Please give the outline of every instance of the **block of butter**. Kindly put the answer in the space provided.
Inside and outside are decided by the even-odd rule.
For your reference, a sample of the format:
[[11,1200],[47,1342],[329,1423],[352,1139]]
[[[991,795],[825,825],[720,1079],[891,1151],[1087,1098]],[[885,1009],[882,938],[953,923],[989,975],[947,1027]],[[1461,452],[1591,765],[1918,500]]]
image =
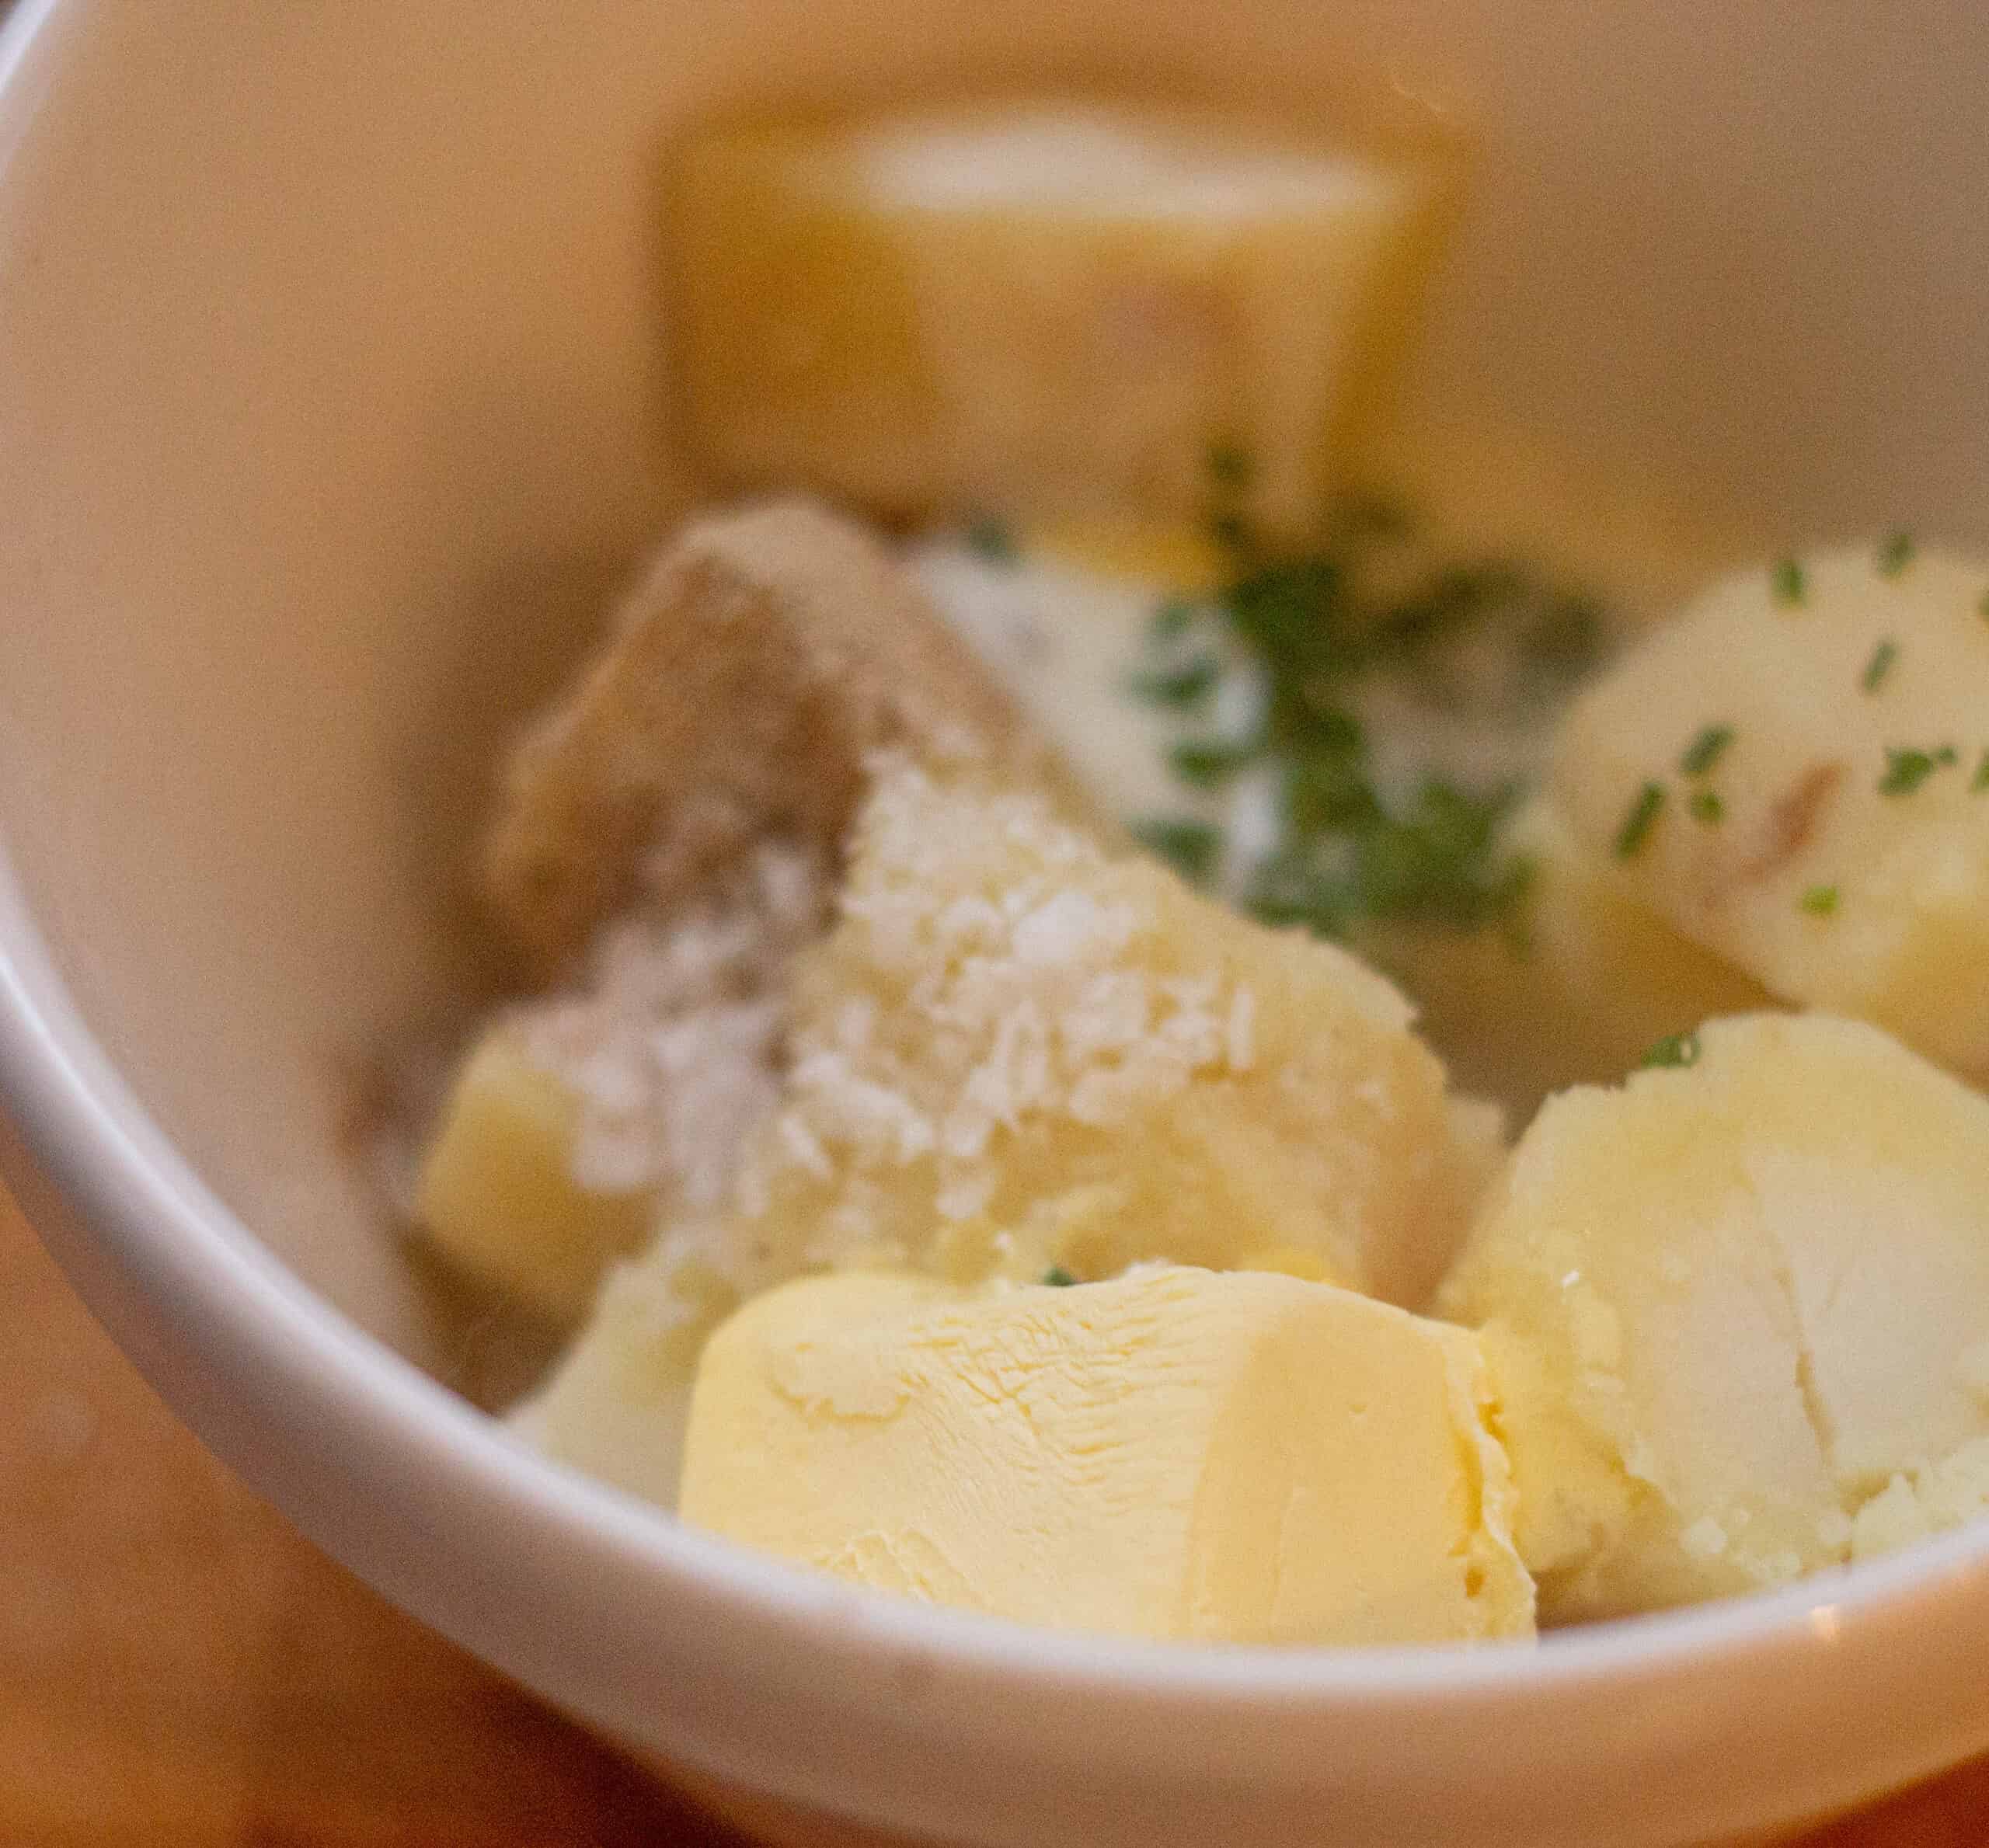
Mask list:
[[1283,1276],[1149,1266],[1105,1284],[967,1292],[904,1274],[855,1273],[793,1282],[747,1304],[711,1338],[694,1391],[680,1508],[686,1520],[859,1583],[1037,1624],[1162,1639],[1348,1644],[1475,1641],[1531,1634],[1534,1591],[1511,1543],[1512,1495],[1479,1350],[1472,1335],[1339,1289]]
[[1176,110],[1046,99],[728,130],[703,136],[681,152],[673,186],[684,394],[691,437],[710,471],[731,485],[800,484],[890,515],[1089,511],[1200,520],[1215,490],[1258,527],[1296,537],[1318,519],[1392,368],[1448,214],[1450,158],[1367,158],[1313,137]]
[[1978,1505],[1989,1419],[1989,1103],[1872,1026],[1825,1017],[1760,1015],[1711,1022],[1678,1049],[1673,1067],[1639,1072],[1622,1089],[1572,1091],[1549,1102],[1523,1139],[1438,1301],[1443,1312],[1481,1327],[1520,1497],[1520,1550],[1540,1580],[1543,1613],[1556,1621],[1618,1614],[1772,1584],[1961,1518]]

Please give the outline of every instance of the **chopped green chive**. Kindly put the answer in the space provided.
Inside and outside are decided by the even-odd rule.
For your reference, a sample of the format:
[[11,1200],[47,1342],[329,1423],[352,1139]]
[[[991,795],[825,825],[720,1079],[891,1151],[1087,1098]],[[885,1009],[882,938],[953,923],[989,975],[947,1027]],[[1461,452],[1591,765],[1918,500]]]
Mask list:
[[1898,658],[1899,649],[1897,642],[1889,639],[1879,642],[1875,649],[1861,677],[1861,685],[1866,694],[1876,693]]
[[1799,902],[1800,910],[1806,914],[1818,917],[1826,917],[1834,915],[1838,908],[1840,896],[1839,888],[1834,885],[1811,886],[1803,892]]
[[1702,775],[1710,771],[1734,740],[1734,729],[1728,724],[1709,725],[1700,732],[1681,757],[1679,767],[1684,774],[1692,776]]
[[969,549],[987,562],[1001,564],[1013,564],[1019,559],[1020,550],[1012,526],[998,517],[986,515],[973,518],[965,528],[964,540]]
[[1228,781],[1256,753],[1249,743],[1217,739],[1182,740],[1171,746],[1168,753],[1170,766],[1179,779],[1198,789],[1214,789]]
[[1876,554],[1875,567],[1879,576],[1890,579],[1898,576],[1911,562],[1915,553],[1915,541],[1910,533],[1900,529],[1890,534],[1881,542]]
[[1060,1288],[1074,1286],[1078,1280],[1075,1275],[1061,1265],[1052,1265],[1045,1272],[1041,1280],[1045,1286]]
[[1137,698],[1151,704],[1172,708],[1185,708],[1196,705],[1210,693],[1220,676],[1220,664],[1214,655],[1204,653],[1172,666],[1140,670],[1128,680],[1129,691]]
[[1771,569],[1771,592],[1776,602],[1788,607],[1800,606],[1806,600],[1807,587],[1806,572],[1799,560],[1792,556],[1778,560]]
[[1688,805],[1690,814],[1704,826],[1712,827],[1719,826],[1726,816],[1723,801],[1717,792],[1709,788],[1702,788],[1693,792]]
[[1253,472],[1251,458],[1246,451],[1235,444],[1218,443],[1210,448],[1207,460],[1210,475],[1220,487],[1237,490],[1249,485]]
[[[1252,459],[1219,444],[1208,452],[1210,531],[1231,549],[1226,583],[1207,597],[1161,605],[1148,622],[1153,653],[1140,662],[1130,691],[1151,703],[1206,719],[1160,747],[1173,774],[1197,789],[1217,789],[1240,769],[1262,770],[1277,793],[1274,837],[1242,872],[1236,901],[1251,916],[1343,938],[1369,921],[1412,918],[1465,930],[1513,920],[1524,903],[1530,868],[1509,847],[1504,830],[1517,792],[1502,787],[1471,788],[1432,774],[1416,786],[1381,785],[1357,713],[1368,677],[1401,676],[1407,691],[1438,711],[1466,711],[1478,700],[1541,717],[1606,646],[1609,625],[1594,601],[1498,557],[1454,564],[1422,561],[1405,586],[1396,544],[1405,524],[1393,510],[1348,499],[1330,510],[1313,545],[1291,552],[1268,549],[1234,491],[1249,479]],[[1187,813],[1148,821],[1141,837],[1199,883],[1220,870],[1229,845],[1217,829]],[[1228,685],[1233,663],[1263,694],[1248,736],[1211,736],[1215,715],[1200,703]],[[1458,651],[1482,635],[1503,645],[1505,668],[1482,693]],[[1385,571],[1370,569],[1378,546],[1388,551]]]
[[1661,812],[1666,794],[1663,786],[1656,782],[1646,782],[1632,802],[1615,837],[1614,851],[1617,858],[1627,859],[1635,856],[1645,844]]
[[1953,746],[1944,746],[1930,752],[1914,747],[1886,747],[1887,768],[1876,786],[1880,794],[1900,796],[1914,792],[1938,769],[1951,766],[1958,761],[1958,753]]
[[1137,840],[1170,864],[1190,884],[1203,884],[1214,870],[1223,847],[1221,831],[1212,824],[1186,818],[1154,817],[1134,823],[1130,830]]
[[1972,793],[1980,793],[1989,790],[1989,748],[1984,748],[1970,783],[1970,789]]
[[1688,1067],[1698,1063],[1702,1051],[1699,1034],[1695,1030],[1669,1035],[1655,1043],[1645,1054],[1639,1063],[1639,1069],[1676,1068]]

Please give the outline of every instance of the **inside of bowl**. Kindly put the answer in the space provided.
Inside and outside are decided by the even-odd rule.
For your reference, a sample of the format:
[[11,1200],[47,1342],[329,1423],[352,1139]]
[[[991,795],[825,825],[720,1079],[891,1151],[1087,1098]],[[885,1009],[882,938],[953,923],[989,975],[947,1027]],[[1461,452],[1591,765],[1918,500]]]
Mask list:
[[1911,520],[1954,540],[1982,539],[1989,350],[1975,329],[1989,283],[1977,114],[1964,78],[1989,57],[1989,16],[1961,5],[1853,9],[1805,39],[1778,13],[1700,1],[1578,9],[1447,0],[1207,9],[1194,0],[1012,0],[1001,8],[832,0],[600,0],[580,9],[503,0],[272,8],[256,0],[71,0],[43,26],[0,109],[0,834],[77,1003],[159,1122],[247,1225],[347,1313],[423,1364],[459,1377],[465,1331],[412,1267],[352,1154],[366,1127],[367,1071],[479,980],[459,894],[463,854],[499,740],[585,642],[611,588],[685,491],[671,460],[657,172],[669,137],[690,118],[757,96],[1152,70],[1287,109],[1364,95],[1444,113],[1480,144],[1470,221],[1444,281],[1416,392],[1431,427],[1473,432],[1482,467],[1524,442],[1790,538]]

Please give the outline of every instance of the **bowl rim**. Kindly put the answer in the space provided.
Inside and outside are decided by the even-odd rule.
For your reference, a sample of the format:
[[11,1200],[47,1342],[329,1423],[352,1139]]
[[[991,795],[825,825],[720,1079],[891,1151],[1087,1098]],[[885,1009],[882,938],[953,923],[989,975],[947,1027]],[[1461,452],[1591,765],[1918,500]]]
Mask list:
[[[221,1331],[284,1394],[323,1403],[413,1458],[465,1499],[523,1503],[538,1523],[609,1550],[706,1622],[764,1624],[812,1655],[827,1650],[854,1665],[882,1651],[917,1656],[988,1688],[1052,1686],[1087,1697],[1144,1698],[1172,1707],[1275,1706],[1324,1712],[1345,1701],[1464,1706],[1507,1697],[1632,1687],[1689,1668],[1695,1676],[1766,1661],[1789,1675],[1906,1618],[1916,1626],[1989,1600],[1989,1522],[1927,1540],[1891,1557],[1816,1574],[1782,1588],[1691,1607],[1479,1646],[1312,1648],[1159,1643],[1046,1630],[843,1585],[681,1524],[644,1502],[545,1458],[368,1333],[298,1279],[201,1180],[148,1112],[82,1015],[29,904],[0,826],[0,1102],[34,1158],[77,1209],[102,1255],[168,1317]],[[21,0],[0,29],[0,107],[17,105],[28,57],[51,21],[83,10],[85,0]]]

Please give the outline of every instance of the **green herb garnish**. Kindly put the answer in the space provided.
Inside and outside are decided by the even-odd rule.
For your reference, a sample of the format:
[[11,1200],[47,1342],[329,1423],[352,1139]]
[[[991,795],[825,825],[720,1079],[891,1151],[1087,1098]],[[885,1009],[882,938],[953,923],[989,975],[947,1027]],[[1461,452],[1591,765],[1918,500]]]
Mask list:
[[1725,811],[1723,800],[1716,791],[1710,788],[1702,788],[1692,792],[1688,806],[1689,811],[1694,818],[1705,826],[1713,827],[1719,825],[1724,820]]
[[1631,804],[1618,829],[1612,846],[1616,858],[1625,859],[1635,857],[1646,844],[1656,822],[1667,794],[1662,784],[1646,781]]
[[1061,1288],[1075,1286],[1078,1281],[1076,1276],[1062,1266],[1052,1265],[1046,1272],[1041,1280],[1044,1286]]
[[1799,900],[1799,908],[1804,914],[1817,917],[1826,917],[1835,914],[1840,902],[1840,889],[1834,885],[1817,885],[1806,888]]
[[1793,557],[1786,557],[1777,562],[1771,569],[1771,593],[1777,602],[1786,607],[1800,606],[1806,600],[1807,588],[1806,571],[1799,559]]
[[[1183,736],[1166,748],[1174,774],[1195,789],[1215,788],[1245,770],[1265,774],[1277,792],[1277,834],[1263,859],[1245,869],[1237,900],[1257,917],[1340,938],[1381,919],[1416,919],[1465,927],[1514,919],[1532,871],[1501,839],[1515,791],[1468,788],[1433,775],[1419,785],[1380,785],[1357,712],[1371,677],[1395,674],[1430,705],[1464,710],[1473,698],[1548,704],[1601,655],[1608,629],[1594,601],[1499,559],[1433,566],[1402,585],[1402,559],[1392,552],[1376,569],[1375,553],[1394,545],[1407,524],[1388,503],[1350,500],[1333,510],[1315,546],[1298,552],[1266,550],[1241,520],[1217,521],[1218,536],[1235,551],[1235,576],[1220,592],[1195,606],[1195,621],[1219,624],[1226,632],[1219,668],[1169,656],[1189,627],[1186,617],[1156,618],[1151,632],[1156,654],[1135,688],[1155,703],[1190,708],[1226,673],[1231,653],[1263,687],[1263,705],[1247,739]],[[1476,670],[1477,659],[1445,652],[1494,635],[1506,645],[1495,691]],[[1221,851],[1219,837],[1198,826],[1184,846],[1198,873],[1213,868]],[[1210,468],[1223,486],[1237,485],[1234,468],[1212,454]],[[1164,828],[1170,858],[1183,851],[1178,823]]]
[[1898,657],[1899,649],[1897,642],[1889,639],[1882,641],[1876,646],[1861,677],[1861,686],[1867,694],[1876,693],[1886,679]]
[[1155,816],[1134,823],[1130,830],[1137,840],[1170,864],[1192,886],[1204,884],[1214,869],[1223,849],[1222,832],[1213,824],[1188,818]]
[[1171,598],[1164,600],[1156,607],[1148,623],[1148,635],[1150,643],[1161,645],[1183,638],[1193,625],[1197,612],[1196,604],[1185,599]]
[[1880,793],[1890,796],[1913,794],[1938,769],[1952,766],[1958,761],[1958,753],[1953,746],[1944,746],[1932,751],[1914,747],[1886,747],[1887,768],[1876,785]]
[[1221,676],[1220,663],[1213,654],[1202,653],[1176,664],[1137,671],[1128,681],[1128,690],[1136,697],[1151,705],[1177,708],[1195,706],[1209,694]]
[[1229,781],[1252,760],[1255,747],[1251,743],[1213,739],[1193,739],[1179,741],[1170,747],[1168,753],[1170,766],[1179,779],[1195,788],[1205,790],[1219,788]]
[[1900,576],[1914,556],[1916,547],[1912,534],[1900,529],[1888,535],[1879,545],[1875,559],[1875,567],[1879,576],[1890,579]]
[[1989,790],[1989,748],[1984,748],[1971,779],[1969,787],[1971,793],[1980,793]]
[[984,515],[970,519],[965,529],[964,541],[969,549],[981,559],[993,563],[1012,565],[1019,561],[1020,548],[1012,526],[998,516]]
[[1730,725],[1716,724],[1705,726],[1681,757],[1680,770],[1688,776],[1700,776],[1711,771],[1733,741],[1735,732]]
[[1639,1063],[1639,1069],[1684,1068],[1695,1065],[1701,1057],[1702,1049],[1698,1032],[1693,1030],[1669,1035],[1655,1043],[1644,1055]]

